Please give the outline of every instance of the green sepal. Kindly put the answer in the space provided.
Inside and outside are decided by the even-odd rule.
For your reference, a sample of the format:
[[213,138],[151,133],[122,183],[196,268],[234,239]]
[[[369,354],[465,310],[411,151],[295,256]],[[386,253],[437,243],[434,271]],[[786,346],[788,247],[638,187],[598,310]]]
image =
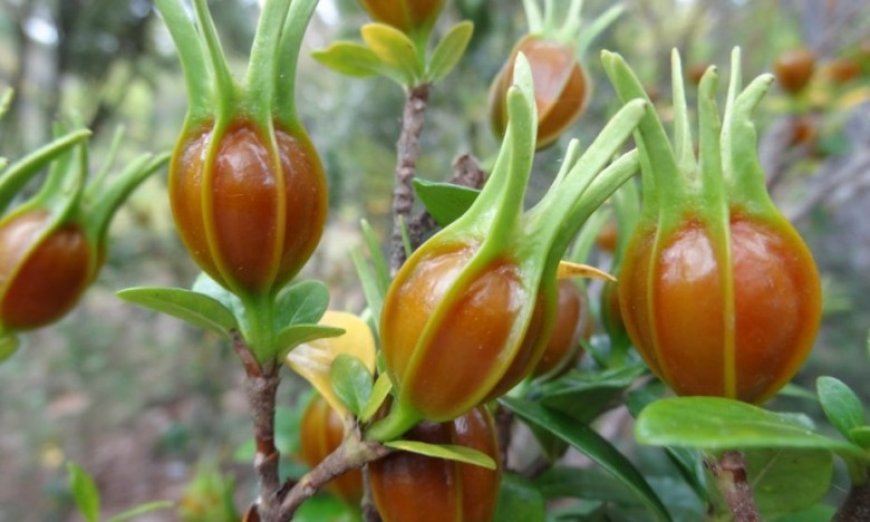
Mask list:
[[228,338],[233,330],[237,330],[239,326],[233,312],[213,297],[195,291],[178,288],[137,287],[121,290],[116,294],[119,298],[145,308],[157,311],[183,320],[195,326],[218,333]]
[[277,51],[277,73],[274,80],[275,85],[274,113],[276,121],[284,125],[288,128],[301,127],[296,111],[295,96],[296,74],[300,49],[306,29],[317,5],[318,0],[294,0],[286,14]]
[[426,65],[425,81],[430,84],[439,81],[449,74],[461,59],[473,34],[474,27],[471,21],[462,21],[451,28],[443,38],[439,41]]
[[358,418],[372,395],[373,379],[365,365],[359,358],[348,354],[339,354],[332,362],[330,369],[330,379],[333,390],[342,403]]
[[569,417],[530,401],[514,398],[504,397],[498,401],[526,422],[535,424],[553,433],[587,456],[629,488],[643,503],[657,520],[668,521],[670,517],[667,510],[658,496],[649,485],[644,477],[627,458],[605,439],[585,424],[578,423]]
[[856,458],[866,461],[870,460],[870,455],[857,445],[829,438],[814,431],[810,426],[811,422],[805,416],[776,413],[739,401],[715,397],[682,397],[661,399],[647,406],[639,415],[635,427],[635,434],[638,442],[649,445],[690,447],[714,451],[757,448],[763,449],[780,448],[799,448],[831,451],[847,458]]
[[5,211],[24,185],[44,167],[86,140],[90,137],[91,133],[88,129],[80,129],[57,138],[10,165],[0,174],[0,214]]
[[853,430],[866,425],[866,419],[861,400],[845,383],[833,377],[824,376],[817,379],[816,384],[819,400],[826,416],[831,424],[845,437],[851,440],[851,434]]
[[379,282],[379,278],[376,274],[376,270],[368,260],[363,255],[359,248],[353,248],[351,251],[351,259],[356,271],[368,308],[371,313],[372,318],[369,322],[375,335],[379,336],[379,322],[377,319],[381,316],[386,289],[382,288]]
[[139,185],[165,165],[169,159],[169,152],[157,155],[144,154],[131,161],[122,172],[109,182],[100,174],[86,187],[84,195],[84,208],[80,209],[81,214],[80,219],[83,223],[87,234],[96,248],[103,248],[110,223],[119,208]]
[[523,0],[523,4],[529,29],[529,34],[574,47],[577,57],[583,57],[595,39],[602,33],[626,10],[622,4],[613,5],[590,23],[583,25],[581,16],[583,0],[571,0],[570,5],[566,2],[554,2],[550,0],[545,1],[543,10],[540,9],[538,0]]
[[98,522],[100,518],[100,494],[92,477],[83,469],[75,463],[70,462],[66,464],[69,480],[69,487],[73,497],[75,504],[83,518],[88,522]]
[[382,251],[379,239],[375,231],[367,221],[364,219],[360,221],[361,232],[369,254],[369,258],[376,277],[376,284],[382,296],[386,293],[390,282],[389,267]]
[[395,440],[384,442],[383,445],[397,450],[419,454],[424,456],[454,461],[479,466],[486,469],[495,470],[497,466],[496,462],[488,455],[482,452],[466,446],[447,444],[434,444],[417,441],[407,440]]

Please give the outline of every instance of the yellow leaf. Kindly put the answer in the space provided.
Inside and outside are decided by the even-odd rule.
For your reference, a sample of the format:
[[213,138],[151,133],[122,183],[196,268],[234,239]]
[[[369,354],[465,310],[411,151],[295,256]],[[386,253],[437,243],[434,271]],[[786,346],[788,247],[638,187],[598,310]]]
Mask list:
[[299,345],[288,354],[286,360],[287,365],[311,384],[318,392],[343,419],[349,413],[333,390],[330,380],[330,370],[332,363],[338,355],[345,354],[353,356],[362,361],[370,373],[375,373],[375,340],[367,323],[354,314],[330,310],[325,313],[319,324],[326,326],[341,328],[346,331],[342,336],[320,339]]

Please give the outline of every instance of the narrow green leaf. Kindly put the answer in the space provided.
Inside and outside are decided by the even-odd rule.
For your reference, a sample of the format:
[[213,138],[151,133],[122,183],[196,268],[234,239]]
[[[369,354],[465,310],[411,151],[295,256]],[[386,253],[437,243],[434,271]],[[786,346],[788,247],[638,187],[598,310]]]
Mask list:
[[380,242],[375,232],[367,221],[363,219],[361,222],[361,229],[369,254],[369,258],[375,274],[378,289],[382,295],[385,295],[390,283],[389,268],[388,264],[381,249]]
[[849,438],[851,431],[856,428],[862,426],[866,423],[863,407],[860,399],[845,383],[833,377],[822,376],[816,381],[819,400],[828,419],[831,423],[844,437]]
[[384,372],[379,375],[374,384],[369,399],[362,409],[359,416],[359,421],[364,423],[369,421],[373,417],[389,394],[393,387],[393,385],[387,373]]
[[363,362],[356,357],[346,354],[339,354],[330,366],[330,379],[332,387],[338,397],[350,411],[358,417],[371,397],[373,384],[371,375]]
[[507,473],[502,476],[494,521],[507,521],[511,520],[527,522],[542,522],[546,520],[546,503],[542,494],[532,482],[521,476],[511,473]]
[[69,486],[75,503],[79,511],[87,522],[97,522],[99,519],[100,505],[100,494],[92,477],[83,469],[75,463],[69,462],[67,466],[69,478]]
[[408,440],[395,440],[382,443],[387,447],[431,457],[451,460],[483,467],[492,470],[496,469],[496,463],[491,457],[479,451],[466,446],[445,444],[441,445]]
[[121,513],[110,518],[108,522],[121,522],[132,519],[141,515],[155,511],[165,509],[169,509],[173,507],[174,503],[170,501],[155,501],[139,505]]
[[533,482],[546,499],[575,498],[608,502],[630,505],[638,504],[638,497],[627,488],[624,483],[618,480],[608,473],[599,468],[557,467],[549,469],[533,479]]
[[813,431],[800,416],[770,412],[758,407],[738,401],[714,397],[681,397],[663,399],[650,404],[639,414],[635,428],[636,437],[639,443],[653,445],[695,447],[714,451],[753,448],[800,448],[829,450],[842,455],[869,459],[859,446],[825,437]]
[[375,334],[379,335],[379,319],[383,305],[384,293],[380,291],[379,285],[375,274],[372,267],[357,248],[351,249],[351,258],[357,273],[371,316],[370,324]]
[[417,196],[438,224],[443,227],[448,225],[466,212],[475,200],[480,191],[454,184],[434,182],[416,178],[413,181],[415,192]]
[[284,360],[289,352],[294,348],[300,344],[323,338],[336,337],[345,333],[345,329],[316,324],[293,324],[281,330],[277,335],[276,346],[279,347],[278,360]]
[[369,77],[381,74],[383,67],[380,60],[371,49],[359,43],[347,41],[337,41],[324,50],[312,52],[312,57],[321,64],[345,75],[356,77]]
[[605,411],[620,404],[618,399],[626,389],[647,371],[644,366],[628,366],[603,372],[585,373],[573,371],[558,379],[545,384],[540,388],[542,405],[558,410],[583,423],[588,423]]
[[670,516],[661,501],[642,475],[624,455],[592,429],[566,415],[526,400],[504,397],[498,401],[510,409],[519,417],[528,422],[549,430],[586,455],[632,490],[658,520],[669,520]]
[[317,323],[322,317],[328,307],[329,299],[329,293],[325,284],[319,281],[309,280],[296,283],[283,290],[276,299],[275,308],[274,324],[276,328],[284,328],[296,324],[310,324]]
[[428,64],[427,80],[434,83],[440,80],[449,74],[462,57],[472,36],[474,27],[472,22],[466,20],[455,25],[449,31],[437,45]]
[[232,312],[217,300],[204,294],[195,291],[175,288],[136,287],[122,290],[117,293],[117,297],[143,307],[176,317],[196,326],[211,330],[228,337],[231,331],[238,328],[236,319]]
[[401,72],[404,79],[403,83],[407,87],[411,87],[417,84],[422,75],[423,65],[417,53],[415,45],[405,33],[388,25],[380,23],[372,23],[362,26],[361,31],[363,39],[371,50],[384,65]]

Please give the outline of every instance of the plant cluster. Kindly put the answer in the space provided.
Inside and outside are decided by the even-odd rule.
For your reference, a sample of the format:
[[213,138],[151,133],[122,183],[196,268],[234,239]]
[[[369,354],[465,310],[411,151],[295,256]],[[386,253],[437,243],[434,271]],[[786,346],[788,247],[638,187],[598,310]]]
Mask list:
[[[320,489],[339,498],[346,513],[389,522],[422,521],[673,519],[798,520],[792,516],[857,520],[870,508],[870,434],[858,396],[833,377],[819,379],[817,392],[784,388],[817,401],[844,440],[822,435],[805,415],[773,412],[760,407],[789,384],[812,348],[822,315],[822,286],[811,252],[768,194],[752,113],[775,79],[765,74],[742,86],[740,49],[733,51],[724,111],[717,104],[719,69],[710,65],[697,78],[697,127],[693,132],[679,52],[672,55],[673,137],[640,81],[621,55],[604,50],[600,59],[620,104],[587,147],[570,139],[559,169],[543,196],[527,209],[526,194],[536,152],[557,142],[582,114],[592,91],[585,65],[591,41],[624,12],[618,5],[588,24],[580,24],[581,3],[524,2],[530,30],[509,53],[490,90],[489,118],[501,146],[482,182],[434,183],[413,180],[429,92],[459,63],[472,36],[473,24],[461,21],[430,47],[443,0],[361,1],[374,22],[361,27],[362,42],[338,41],[313,56],[331,69],[353,77],[383,76],[400,85],[406,96],[397,153],[392,235],[387,259],[373,230],[362,223],[368,256],[358,249],[352,256],[368,306],[361,314],[330,309],[326,284],[295,279],[319,243],[329,211],[324,168],[296,110],[296,68],[302,39],[318,0],[265,0],[243,80],[231,73],[206,1],[194,0],[192,18],[182,0],[155,0],[177,48],[187,89],[189,106],[172,155],[142,155],[112,179],[107,166],[88,184],[87,130],[71,131],[0,172],[0,358],[12,355],[16,333],[54,322],[74,306],[105,260],[108,220],[133,188],[168,161],[168,194],[178,234],[202,272],[191,288],[139,287],[119,291],[121,298],[215,332],[231,344],[241,363],[252,428],[258,493],[241,516],[246,521],[280,522],[298,517]],[[682,479],[679,487],[661,486],[592,425],[619,405],[627,405],[639,444],[661,446]],[[289,369],[312,385],[299,422],[297,459],[309,469],[288,476],[274,421],[282,372]],[[238,518],[231,500],[233,484],[205,470],[188,491],[179,511],[186,520]],[[71,489],[86,520],[99,519],[99,492],[83,469],[70,465]],[[775,69],[785,90],[798,94],[810,79],[813,67],[805,52],[782,60]],[[839,511],[821,502],[830,487],[835,455],[844,460],[853,486]],[[6,211],[27,181],[47,165],[50,172],[37,194]],[[526,425],[537,443],[531,462],[519,462],[518,425]],[[613,256],[609,274],[585,264],[596,242]],[[560,459],[570,447],[588,456],[596,466],[570,467]],[[113,519],[117,521],[168,505],[157,502],[136,508]],[[573,498],[558,514],[546,514],[547,500]],[[597,305],[584,280],[604,280]],[[425,220],[410,214],[417,197],[426,208]],[[592,336],[596,316],[607,332]]]

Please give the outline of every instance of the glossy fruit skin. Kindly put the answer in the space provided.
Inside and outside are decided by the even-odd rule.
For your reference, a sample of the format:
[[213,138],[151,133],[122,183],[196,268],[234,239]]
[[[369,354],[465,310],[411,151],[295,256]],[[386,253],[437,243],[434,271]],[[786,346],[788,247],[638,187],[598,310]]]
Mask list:
[[[476,466],[404,452],[398,452],[369,464],[369,479],[374,501],[384,522],[482,522],[492,520],[497,502],[501,473],[500,469],[491,470]],[[470,447],[486,454],[498,463],[499,454],[495,428],[491,415],[484,407],[478,407],[453,421],[442,423],[425,422],[412,429],[405,438],[436,444],[454,444]]]
[[373,20],[390,25],[408,34],[421,30],[428,30],[434,24],[444,5],[444,0],[361,0],[360,2],[365,10],[369,13]]
[[[312,468],[319,464],[330,454],[339,447],[344,437],[344,426],[340,417],[321,396],[316,396],[309,404],[303,414],[300,425],[300,457],[303,462]],[[358,506],[363,495],[363,479],[361,470],[355,469],[342,474],[331,481],[325,487],[350,505]]]
[[697,220],[690,217],[659,240],[660,250],[656,251],[656,228],[646,225],[640,226],[630,241],[623,262],[619,284],[619,297],[622,315],[633,342],[652,370],[680,395],[722,396],[758,404],[771,396],[794,375],[812,347],[821,316],[821,294],[819,276],[810,252],[800,237],[787,221],[756,218],[732,207],[730,222],[731,266],[725,266],[716,237]]
[[531,67],[535,91],[535,100],[537,108],[538,126],[536,148],[540,150],[552,145],[566,129],[576,122],[585,108],[589,96],[590,86],[587,75],[578,60],[572,46],[533,35],[527,35],[517,43],[505,65],[493,81],[489,96],[489,110],[491,125],[495,134],[500,138],[504,136],[507,120],[505,95],[513,80],[513,67],[517,54],[521,52],[526,56]]
[[[184,243],[200,267],[214,279],[231,290],[252,293],[275,292],[297,273],[313,252],[321,236],[327,213],[327,194],[323,170],[316,152],[303,132],[292,133],[279,129],[274,130],[277,149],[272,148],[267,135],[250,122],[242,120],[232,125],[218,135],[220,141],[212,158],[207,155],[214,135],[210,126],[183,139],[176,148],[170,169],[169,188],[170,200],[177,227]],[[273,158],[280,158],[280,173]]]
[[810,51],[806,49],[796,49],[782,53],[775,62],[774,67],[774,71],[777,79],[781,87],[787,92],[791,94],[796,94],[803,90],[812,78],[815,67],[815,55]]
[[[475,254],[476,246],[458,244],[439,249],[411,259],[396,277],[386,297],[381,318],[381,337],[386,364],[403,400],[412,405],[424,418],[441,421],[454,418],[484,400],[496,397],[507,391],[527,374],[544,322],[542,306],[537,306],[522,344],[504,374],[496,375],[508,354],[510,335],[524,302],[530,295],[524,288],[521,269],[509,258],[496,259],[471,277],[462,271]],[[469,397],[478,396],[482,385],[497,378],[481,399],[469,404]],[[458,291],[458,296],[451,300],[446,296]]]
[[0,325],[9,330],[30,330],[56,321],[73,308],[97,272],[97,262],[89,245],[84,231],[75,223],[52,225],[49,213],[42,211],[32,211],[8,217],[0,226]]
[[558,285],[558,300],[555,324],[549,340],[540,359],[531,374],[534,377],[544,376],[555,377],[570,369],[582,355],[583,351],[579,339],[588,339],[592,332],[592,323],[583,294],[574,282],[567,279],[561,279]]

